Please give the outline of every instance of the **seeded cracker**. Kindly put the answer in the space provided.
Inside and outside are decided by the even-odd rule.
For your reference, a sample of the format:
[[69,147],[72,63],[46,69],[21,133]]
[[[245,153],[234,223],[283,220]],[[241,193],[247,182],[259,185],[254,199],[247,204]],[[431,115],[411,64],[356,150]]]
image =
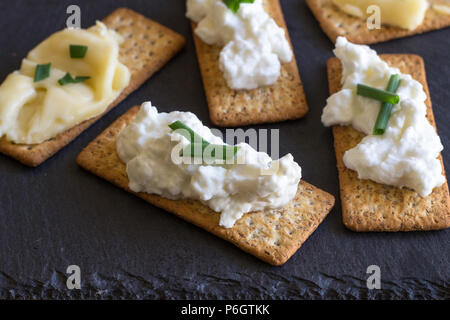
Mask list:
[[334,205],[334,197],[327,193],[303,181],[299,185],[298,192],[295,199],[284,208],[270,212],[258,212],[247,214],[237,222],[233,228],[227,229],[219,226],[220,214],[213,211],[199,202],[194,200],[174,201],[155,195],[143,193],[134,193],[128,187],[129,182],[126,172],[126,166],[119,158],[116,152],[116,138],[120,131],[134,118],[138,111],[139,107],[134,107],[117,120],[81,152],[77,159],[78,164],[85,169],[156,206],[166,210],[189,222],[208,231],[225,240],[229,241],[243,250],[272,265],[282,265],[294,254],[324,219]]
[[[206,95],[209,108],[211,121],[218,126],[239,126],[272,122],[276,122],[300,118],[306,115],[308,108],[302,83],[299,74],[295,56],[290,63],[282,64],[280,79],[273,85],[252,90],[233,90],[229,88],[219,67],[219,56],[222,48],[206,44],[194,34],[194,40]],[[264,5],[266,10],[279,26],[284,28],[288,41],[290,42],[289,35],[280,6],[279,0],[264,0]],[[196,24],[192,22],[192,29],[195,30]]]
[[52,139],[37,145],[20,145],[8,142],[4,138],[0,140],[0,152],[14,158],[24,164],[33,167],[38,166],[68,144],[89,127],[123,100],[147,80],[162,67],[178,52],[184,47],[185,40],[182,36],[167,28],[129,9],[123,8],[116,10],[103,21],[107,27],[115,30],[124,37],[125,41],[121,44],[119,60],[129,68],[132,77],[129,85],[121,94],[107,109],[103,114],[88,120],[60,134]]
[[[335,149],[339,174],[343,221],[348,228],[355,231],[400,231],[433,230],[448,228],[450,224],[450,202],[449,191],[447,183],[435,189],[429,196],[422,198],[415,191],[408,189],[402,189],[377,183],[369,180],[359,180],[356,171],[346,168],[343,162],[344,153],[358,144],[365,135],[349,126],[333,126],[333,132]],[[409,74],[423,85],[428,98],[426,102],[427,108],[427,117],[430,123],[436,128],[425,72],[423,59],[416,55],[381,55],[379,56],[391,66],[399,68],[402,73]],[[341,90],[341,81],[342,67],[338,58],[331,58],[328,62],[328,74],[330,94]],[[440,157],[444,177],[445,173],[441,155]]]
[[[366,44],[371,44],[409,36],[435,30],[444,28],[450,26],[450,15],[443,14],[436,11],[430,7],[427,11],[425,18],[422,24],[412,31],[393,26],[382,25],[380,30],[369,30],[365,21],[359,18],[349,15],[342,11],[329,0],[305,0],[314,15],[319,22],[323,30],[334,44],[338,36],[345,36],[351,43]],[[437,4],[449,4],[444,0],[429,0],[430,5]]]

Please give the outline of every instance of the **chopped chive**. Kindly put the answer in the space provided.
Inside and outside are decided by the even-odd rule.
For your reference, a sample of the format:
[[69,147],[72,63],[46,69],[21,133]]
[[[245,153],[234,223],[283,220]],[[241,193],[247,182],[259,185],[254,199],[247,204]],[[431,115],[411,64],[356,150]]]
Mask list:
[[84,58],[88,50],[88,46],[78,45],[70,45],[70,54],[71,58],[76,59],[80,59]]
[[[392,110],[394,104],[383,102],[375,124],[373,134],[376,135],[383,135],[387,127]],[[394,93],[396,92],[400,84],[401,80],[400,76],[397,74],[391,76],[388,84],[387,91]]]
[[50,75],[50,73],[51,63],[43,65],[37,65],[35,70],[34,81],[34,82],[38,82],[43,80],[49,77]]
[[66,73],[66,75],[62,78],[58,80],[58,83],[62,86],[66,85],[67,84],[71,84],[80,83],[85,81],[91,78],[92,77],[86,76],[78,76],[74,78],[69,74],[71,73]]
[[223,0],[223,1],[226,5],[233,13],[237,13],[239,11],[241,3],[254,3],[255,0]]
[[[201,143],[203,144],[197,144],[193,143],[184,148],[181,156],[185,156],[195,158],[208,158],[225,160],[232,158],[234,158],[240,147],[236,146],[209,144]],[[209,154],[205,154],[207,147]]]
[[180,133],[192,143],[205,143],[210,144],[197,134],[189,127],[182,122],[181,121],[177,121],[169,125],[170,128],[175,131],[176,130],[180,130],[179,134]]
[[[223,145],[219,145],[211,144],[196,133],[189,127],[179,120],[169,125],[170,128],[175,131],[180,129],[179,133],[190,141],[190,145],[184,148],[180,156],[189,156],[193,158],[210,158],[215,159],[226,160],[234,158],[236,154],[240,147],[235,146]],[[211,150],[210,154],[204,155],[205,149]]]
[[382,90],[361,84],[357,84],[357,93],[358,95],[374,99],[384,103],[396,104],[400,102],[399,96],[394,93],[388,91]]

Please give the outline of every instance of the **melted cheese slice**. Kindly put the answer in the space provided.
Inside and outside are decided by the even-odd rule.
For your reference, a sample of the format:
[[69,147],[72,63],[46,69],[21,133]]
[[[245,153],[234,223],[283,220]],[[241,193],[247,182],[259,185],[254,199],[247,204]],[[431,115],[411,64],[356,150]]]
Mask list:
[[434,4],[432,7],[433,9],[439,13],[448,15],[449,13],[450,15],[450,7],[449,5],[441,4]]
[[334,3],[343,11],[349,14],[360,18],[365,19],[369,16],[367,13],[367,8],[372,5],[380,7],[381,21],[382,24],[397,26],[404,29],[412,30],[418,27],[423,22],[428,6],[427,0],[333,0]]
[[[21,69],[10,74],[0,87],[0,137],[5,136],[8,141],[23,144],[35,144],[43,142],[83,122],[104,112],[107,108],[130,83],[130,73],[127,67],[119,62],[119,46],[121,39],[119,35],[108,29],[101,23],[97,25],[87,30],[77,29],[68,29],[55,33],[32,50],[22,62]],[[50,77],[40,82],[33,83],[36,65],[51,63]],[[62,86],[57,82],[68,72],[73,76],[90,76],[91,78],[83,83],[69,84]],[[70,44],[88,46],[87,55],[82,59],[71,59],[69,48]]]

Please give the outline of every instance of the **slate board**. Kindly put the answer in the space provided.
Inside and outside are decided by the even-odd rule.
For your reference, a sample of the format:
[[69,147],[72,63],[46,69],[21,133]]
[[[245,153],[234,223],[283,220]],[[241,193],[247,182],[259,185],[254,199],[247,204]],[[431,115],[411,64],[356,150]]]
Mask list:
[[[193,112],[209,126],[210,121],[188,20],[184,18],[185,5],[183,0],[158,0],[98,1],[77,0],[82,12],[82,27],[88,27],[120,6],[127,6],[183,34],[187,39],[186,49],[136,92],[62,151],[37,169],[27,168],[4,156],[0,156],[0,298],[150,298],[174,299],[179,298],[279,299],[368,298],[403,299],[408,298],[450,298],[449,247],[450,230],[432,232],[359,234],[346,230],[341,221],[338,181],[331,130],[322,126],[320,118],[328,93],[325,62],[332,54],[333,45],[324,34],[303,1],[281,0],[311,111],[303,120],[256,127],[261,128],[280,128],[282,154],[291,152],[303,168],[304,179],[337,196],[336,206],[325,221],[284,267],[271,267],[225,242],[143,201],[84,171],[76,165],[75,158],[84,147],[130,107],[150,99],[162,111],[180,110]],[[0,1],[0,81],[20,66],[21,58],[45,37],[65,26],[67,5],[74,3],[68,0]],[[450,136],[448,104],[450,97],[449,63],[450,29],[374,45],[380,53],[416,53],[424,57],[439,132],[445,149],[443,153],[446,167],[450,171]],[[79,265],[82,273],[82,291],[66,289],[66,270],[69,265]],[[366,268],[373,264],[381,266],[382,290],[368,290],[366,286]]]

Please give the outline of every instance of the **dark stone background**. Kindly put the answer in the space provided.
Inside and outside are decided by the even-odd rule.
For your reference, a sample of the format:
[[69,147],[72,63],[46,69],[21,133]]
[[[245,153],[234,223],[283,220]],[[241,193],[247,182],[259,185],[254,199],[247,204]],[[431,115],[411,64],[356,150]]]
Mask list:
[[[325,62],[332,54],[333,45],[324,34],[303,1],[281,0],[311,110],[307,117],[301,120],[262,126],[258,128],[281,128],[281,155],[290,151],[303,168],[304,179],[337,196],[336,206],[324,222],[297,253],[282,267],[272,267],[243,252],[232,245],[149,204],[84,171],[76,165],[75,158],[84,147],[131,106],[150,100],[162,111],[182,110],[195,112],[206,124],[210,123],[188,19],[184,18],[185,0],[131,0],[127,1],[49,0],[0,0],[0,81],[20,66],[21,58],[45,37],[65,26],[67,5],[75,3],[81,6],[83,27],[87,27],[119,7],[127,6],[183,34],[188,39],[185,50],[125,101],[58,154],[37,169],[31,169],[0,155],[0,298],[257,298],[394,298],[450,298],[449,247],[450,231],[401,233],[354,233],[345,229],[341,221],[338,181],[331,130],[321,125],[320,116],[328,94]],[[449,63],[450,29],[374,45],[380,53],[415,53],[424,57],[439,131],[445,148],[443,155],[448,169],[450,140],[448,104],[450,100]],[[66,268],[71,264],[80,265],[82,273],[82,291],[66,290]],[[382,290],[366,289],[366,268],[372,264],[381,266]]]

